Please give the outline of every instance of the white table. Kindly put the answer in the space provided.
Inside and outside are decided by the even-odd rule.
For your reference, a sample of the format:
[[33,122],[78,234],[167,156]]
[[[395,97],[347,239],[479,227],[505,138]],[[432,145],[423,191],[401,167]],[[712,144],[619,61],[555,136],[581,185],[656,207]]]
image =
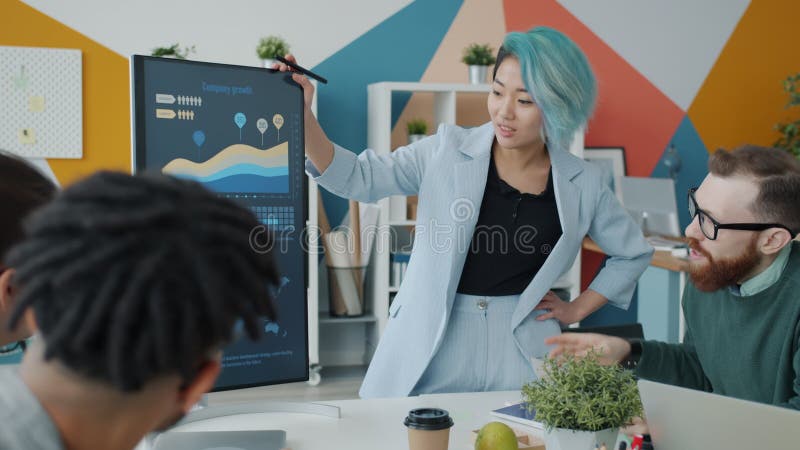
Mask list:
[[[448,410],[456,425],[451,429],[449,450],[472,450],[471,431],[479,428],[486,423],[498,419],[490,414],[492,410],[520,400],[520,391],[497,392],[431,395],[405,398],[331,401],[321,403],[338,406],[341,410],[341,419],[306,414],[290,413],[269,413],[247,414],[216,418],[182,425],[175,431],[204,431],[282,429],[287,432],[287,446],[293,450],[318,449],[377,450],[408,450],[407,431],[402,422],[409,410],[421,407],[436,407]],[[534,434],[540,434],[538,430],[509,422],[513,427]]]

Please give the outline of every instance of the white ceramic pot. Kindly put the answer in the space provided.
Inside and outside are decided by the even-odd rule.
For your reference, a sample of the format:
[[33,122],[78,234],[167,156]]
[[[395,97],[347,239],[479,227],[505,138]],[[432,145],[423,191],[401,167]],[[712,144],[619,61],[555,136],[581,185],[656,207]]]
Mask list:
[[262,67],[267,68],[271,68],[272,66],[277,60],[273,59],[262,59]]
[[411,134],[409,135],[408,136],[408,142],[409,144],[420,140],[426,137],[427,137],[427,135],[421,134]]
[[545,430],[544,438],[547,450],[593,450],[605,444],[606,448],[610,450],[615,449],[619,431],[617,427],[594,432],[555,428],[550,431]]
[[486,83],[488,71],[488,66],[476,65],[469,65],[469,78],[470,84],[481,84]]

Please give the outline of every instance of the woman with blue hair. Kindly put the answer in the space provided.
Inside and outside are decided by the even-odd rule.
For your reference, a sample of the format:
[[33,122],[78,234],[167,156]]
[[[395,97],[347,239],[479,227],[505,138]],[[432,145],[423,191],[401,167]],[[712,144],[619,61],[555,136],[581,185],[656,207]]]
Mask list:
[[[586,125],[596,102],[596,82],[585,55],[568,37],[553,29],[538,26],[526,33],[508,33],[499,52],[487,104],[490,122],[471,130],[442,124],[435,135],[383,155],[368,149],[357,155],[330,142],[309,109],[305,116],[307,170],[323,187],[340,196],[369,203],[390,195],[420,195],[414,247],[402,286],[389,310],[390,320],[373,357],[359,394],[363,397],[405,396],[423,393],[514,390],[536,377],[533,360],[547,355],[544,338],[560,333],[561,327],[579,321],[608,302],[627,309],[636,282],[650,261],[652,250],[636,225],[604,184],[601,171],[568,152],[575,135]],[[571,266],[587,234],[610,256],[587,290],[570,302],[562,301],[549,289]],[[303,75],[294,72],[293,79],[303,87],[308,108],[314,89]],[[290,70],[279,63],[278,70]]]

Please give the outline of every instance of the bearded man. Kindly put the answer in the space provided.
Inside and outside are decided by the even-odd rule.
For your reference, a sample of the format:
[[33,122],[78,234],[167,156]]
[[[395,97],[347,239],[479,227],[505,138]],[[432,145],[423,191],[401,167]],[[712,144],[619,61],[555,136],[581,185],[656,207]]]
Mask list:
[[800,243],[792,241],[800,229],[800,162],[785,151],[748,145],[729,151],[718,150],[709,160],[709,174],[700,186],[689,190],[689,210],[692,220],[685,232],[690,248],[689,279],[681,301],[687,327],[683,342],[679,344],[621,339],[597,334],[566,334],[551,338],[545,342],[556,347],[550,352],[553,358],[566,353],[581,357],[594,348],[606,364],[623,363],[635,370],[637,376],[656,381],[774,405],[800,409],[800,247]]

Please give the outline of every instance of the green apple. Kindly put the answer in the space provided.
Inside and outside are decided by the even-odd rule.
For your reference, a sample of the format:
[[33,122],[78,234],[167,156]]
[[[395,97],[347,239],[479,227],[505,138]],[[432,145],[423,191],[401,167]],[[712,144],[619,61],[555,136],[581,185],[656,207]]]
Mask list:
[[474,450],[519,450],[518,442],[514,432],[509,426],[501,422],[494,421],[486,424],[479,431],[475,443]]

